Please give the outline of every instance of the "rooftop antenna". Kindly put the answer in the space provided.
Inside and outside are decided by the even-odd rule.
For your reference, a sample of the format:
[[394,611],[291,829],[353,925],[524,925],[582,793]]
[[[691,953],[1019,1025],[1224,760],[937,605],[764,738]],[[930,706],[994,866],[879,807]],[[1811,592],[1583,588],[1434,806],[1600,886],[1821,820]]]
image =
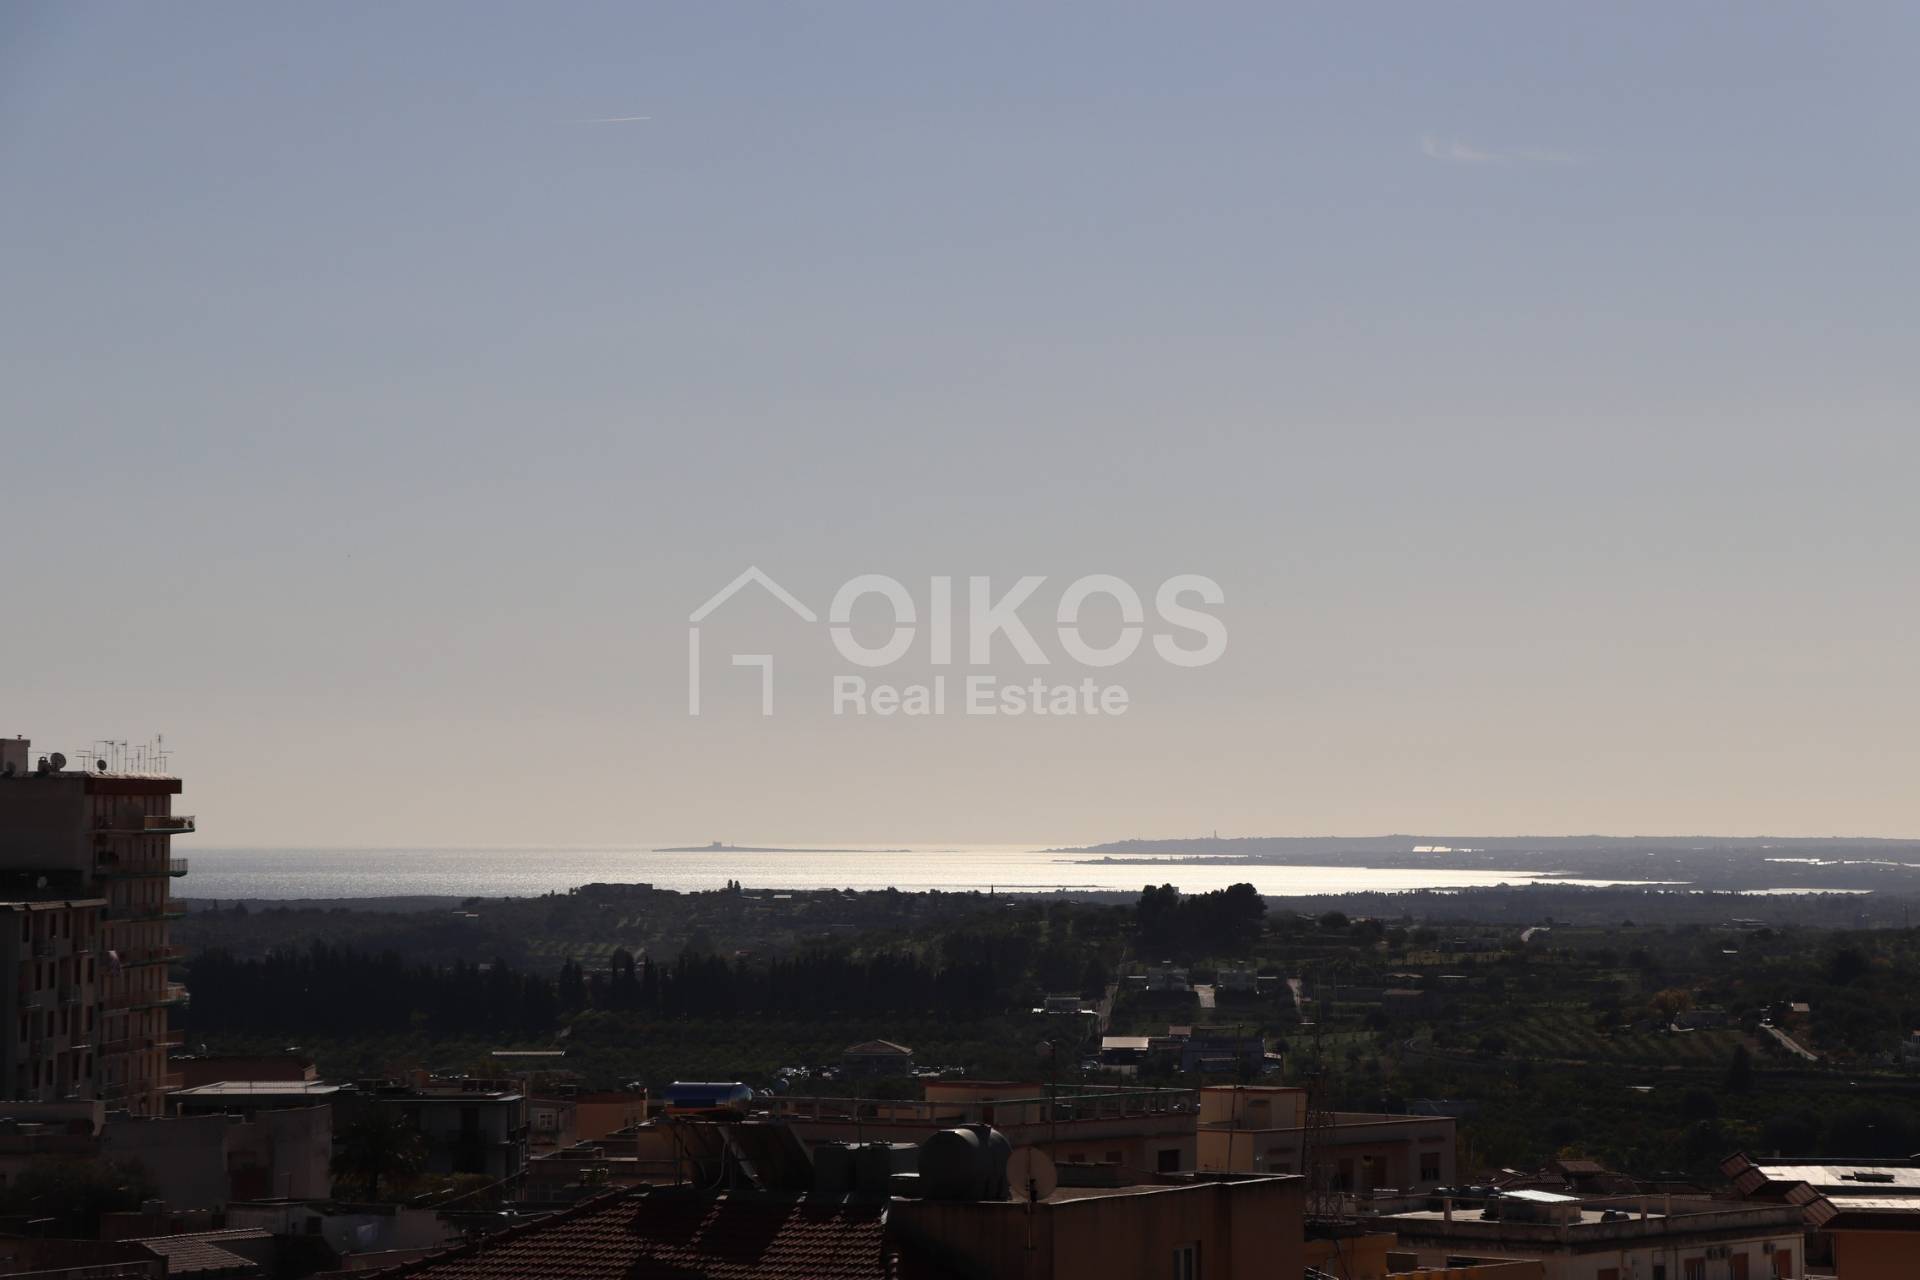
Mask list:
[[1026,1218],[1026,1249],[1033,1252],[1033,1217],[1035,1205],[1045,1200],[1058,1186],[1058,1175],[1054,1161],[1048,1153],[1035,1146],[1023,1146],[1010,1152],[1007,1163],[1007,1179],[1013,1198],[1024,1203]]

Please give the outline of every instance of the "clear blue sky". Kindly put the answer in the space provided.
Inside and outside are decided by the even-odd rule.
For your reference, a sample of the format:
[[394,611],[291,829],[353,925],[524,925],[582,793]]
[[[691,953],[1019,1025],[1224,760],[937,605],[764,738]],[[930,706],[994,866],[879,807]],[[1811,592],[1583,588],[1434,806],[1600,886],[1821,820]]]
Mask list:
[[[0,728],[56,745],[166,732],[212,843],[437,843],[712,838],[1015,840],[1222,832],[1539,831],[1916,832],[1916,336],[1920,9],[1898,5],[1004,6],[13,5],[0,6],[0,629]],[[771,722],[755,716],[750,675],[723,670],[700,719],[685,715],[686,614],[750,562],[820,607],[849,574],[1126,575],[1209,574],[1227,589],[1228,658],[1197,673],[1130,664],[1128,717],[1098,722],[838,721],[797,684]],[[771,647],[769,612],[725,644]]]

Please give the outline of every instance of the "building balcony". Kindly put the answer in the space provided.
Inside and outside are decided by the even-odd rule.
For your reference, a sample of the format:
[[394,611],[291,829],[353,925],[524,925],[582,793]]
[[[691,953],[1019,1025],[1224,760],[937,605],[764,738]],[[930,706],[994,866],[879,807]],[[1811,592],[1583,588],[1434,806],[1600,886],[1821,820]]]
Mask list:
[[[184,904],[169,900],[159,903],[113,905],[103,909],[103,918],[114,921],[140,923],[175,919],[188,913]],[[126,873],[138,875],[159,875],[158,871]]]
[[164,1073],[158,1077],[156,1082],[159,1088],[166,1090],[177,1090],[184,1087],[184,1073],[172,1072]]
[[188,990],[184,984],[169,982],[157,987],[108,996],[101,1003],[108,1009],[144,1010],[184,1004],[189,1000]]
[[190,815],[136,815],[127,817],[101,818],[96,827],[96,834],[112,836],[168,836],[194,833],[197,829],[195,817]]
[[170,859],[151,859],[129,862],[124,862],[110,856],[96,860],[95,875],[102,879],[118,879],[148,877],[158,878],[170,875]]
[[174,877],[184,876],[189,873],[189,859],[185,857],[170,857],[167,861],[167,874]]
[[158,1007],[186,1004],[189,999],[188,989],[184,984],[168,982],[157,992],[149,993],[138,1007]]
[[157,1046],[171,1049],[184,1047],[186,1040],[186,1033],[182,1030],[170,1030],[154,1037],[154,1041]]
[[116,1056],[147,1051],[154,1047],[154,1039],[146,1036],[132,1036],[100,1043],[97,1047],[97,1053],[101,1056]]
[[184,984],[170,982],[137,990],[112,993],[101,998],[98,1004],[110,1011],[127,1010],[140,1010],[185,1003],[189,999],[187,989]]
[[176,963],[184,958],[184,949],[170,945],[162,945],[147,948],[133,956],[123,959],[122,966],[129,967]]

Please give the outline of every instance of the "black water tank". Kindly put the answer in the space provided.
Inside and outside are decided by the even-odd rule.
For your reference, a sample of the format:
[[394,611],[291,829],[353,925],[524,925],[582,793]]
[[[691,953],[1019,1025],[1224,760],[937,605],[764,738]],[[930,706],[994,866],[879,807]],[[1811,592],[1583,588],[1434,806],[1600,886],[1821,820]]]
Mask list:
[[923,1196],[932,1199],[996,1201],[1009,1198],[1006,1168],[1012,1146],[1003,1135],[989,1126],[976,1124],[940,1131],[921,1144],[919,1155],[919,1180]]

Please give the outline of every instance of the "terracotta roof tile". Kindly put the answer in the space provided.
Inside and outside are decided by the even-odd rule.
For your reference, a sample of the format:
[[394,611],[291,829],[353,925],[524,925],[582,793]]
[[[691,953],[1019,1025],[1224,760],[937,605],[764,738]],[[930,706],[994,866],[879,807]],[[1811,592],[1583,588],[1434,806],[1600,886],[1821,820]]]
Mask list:
[[717,1195],[667,1188],[605,1197],[481,1242],[378,1273],[386,1277],[418,1277],[422,1280],[735,1280],[882,1280],[890,1274],[883,1239],[885,1201],[756,1193]]
[[169,1275],[236,1276],[256,1276],[264,1274],[258,1264],[221,1246],[232,1243],[271,1240],[269,1232],[250,1229],[232,1230],[142,1238],[134,1242],[165,1258]]

